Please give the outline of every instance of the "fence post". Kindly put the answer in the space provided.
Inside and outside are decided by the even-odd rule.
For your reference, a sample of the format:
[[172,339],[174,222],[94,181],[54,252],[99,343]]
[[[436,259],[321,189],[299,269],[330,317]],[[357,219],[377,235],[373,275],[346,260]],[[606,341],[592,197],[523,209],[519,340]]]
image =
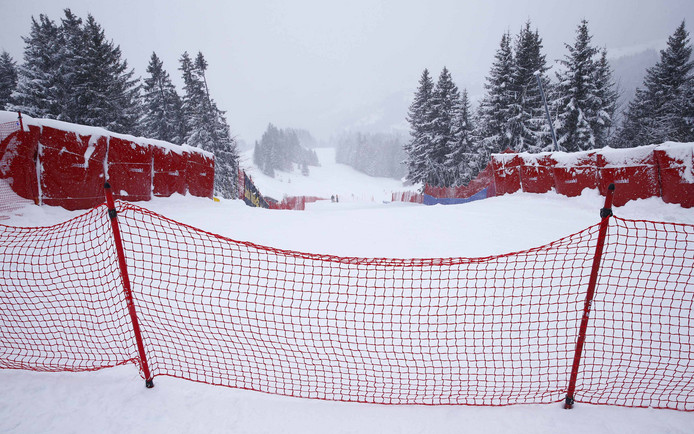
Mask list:
[[615,188],[615,184],[610,184],[606,194],[604,207],[600,211],[600,215],[601,219],[598,238],[587,291],[585,301],[583,314],[580,326],[579,332],[570,379],[564,406],[565,409],[572,409],[574,402],[574,396],[577,378],[583,347],[585,342],[587,327],[595,291],[606,234],[610,216],[612,216],[612,201]]
[[148,389],[154,387],[153,379],[149,370],[138,320],[133,299],[125,258],[117,217],[117,213],[109,182],[104,185],[106,197],[109,217],[110,217],[118,258],[127,305],[135,336],[140,359],[141,368],[145,377],[145,384]]

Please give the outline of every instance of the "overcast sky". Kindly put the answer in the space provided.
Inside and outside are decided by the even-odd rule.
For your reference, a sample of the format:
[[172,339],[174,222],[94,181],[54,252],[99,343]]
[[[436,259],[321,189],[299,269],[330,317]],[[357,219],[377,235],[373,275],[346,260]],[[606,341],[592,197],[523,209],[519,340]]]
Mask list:
[[372,111],[388,98],[411,98],[423,69],[428,67],[435,79],[444,65],[448,67],[459,87],[469,89],[473,98],[478,96],[503,32],[509,29],[514,36],[528,18],[539,31],[550,64],[564,55],[564,43],[572,43],[579,20],[587,18],[594,43],[615,53],[639,47],[661,47],[684,18],[690,32],[694,31],[694,0],[586,0],[564,1],[513,0],[476,2],[457,0],[351,0],[347,1],[309,0],[176,1],[172,0],[67,1],[51,0],[21,2],[6,0],[0,19],[0,46],[21,63],[24,44],[20,37],[29,34],[31,17],[44,13],[57,22],[63,15],[62,10],[68,7],[81,18],[91,13],[104,28],[108,37],[121,47],[125,57],[138,76],[143,76],[152,51],[157,53],[180,90],[179,57],[184,50],[193,55],[201,50],[209,62],[208,80],[213,97],[221,109],[226,110],[233,133],[249,142],[258,139],[270,121],[281,127],[307,128],[318,137],[327,137],[345,127],[345,120],[363,111],[364,118],[378,115]]

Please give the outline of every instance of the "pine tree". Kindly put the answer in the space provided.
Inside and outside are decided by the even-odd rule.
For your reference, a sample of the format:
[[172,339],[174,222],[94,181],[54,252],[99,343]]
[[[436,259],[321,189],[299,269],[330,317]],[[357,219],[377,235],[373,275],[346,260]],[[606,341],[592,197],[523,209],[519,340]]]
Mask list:
[[59,30],[59,42],[56,48],[58,60],[55,76],[57,82],[53,90],[56,98],[60,105],[60,111],[55,114],[58,120],[76,123],[85,123],[90,108],[84,104],[83,95],[88,92],[90,84],[90,71],[83,66],[88,62],[85,57],[86,51],[86,39],[84,33],[82,20],[72,13],[70,9],[65,9]]
[[551,140],[544,112],[544,108],[537,81],[536,73],[540,74],[544,89],[547,93],[551,92],[550,82],[544,73],[549,69],[546,65],[545,55],[541,53],[542,41],[537,30],[532,32],[529,20],[521,30],[516,41],[514,69],[512,75],[513,102],[510,106],[510,147],[517,152],[527,151],[538,152],[550,146]]
[[427,167],[424,181],[430,185],[439,187],[452,185],[455,180],[455,173],[448,164],[448,156],[452,151],[457,141],[456,132],[456,121],[460,108],[460,93],[453,81],[450,72],[444,67],[442,71],[432,94],[431,103],[431,127],[426,136],[427,147],[425,157]]
[[[616,102],[616,94],[611,72],[606,56],[606,50],[600,51],[591,45],[591,37],[588,30],[588,22],[584,19],[578,27],[574,46],[565,44],[569,52],[560,63],[565,68],[557,74],[558,82],[555,93],[554,107],[558,114],[556,122],[557,141],[560,148],[572,152],[591,149],[606,145]],[[601,52],[601,58],[596,61],[595,57]]]
[[141,106],[139,78],[134,78],[134,70],[128,68],[127,61],[122,59],[120,47],[115,45],[112,41],[107,41],[104,30],[96,21],[92,15],[88,15],[87,19],[84,25],[85,49],[85,62],[83,68],[87,75],[88,84],[83,94],[79,96],[86,109],[85,118],[74,121],[88,125],[102,126],[111,131],[136,135],[140,133],[139,128],[139,122],[142,113]]
[[502,151],[511,146],[510,116],[510,108],[513,103],[513,82],[514,60],[510,34],[508,32],[503,35],[488,77],[486,79],[485,87],[486,93],[480,104],[479,111],[478,133],[482,141],[480,151],[485,154],[482,159],[488,160],[490,154]]
[[188,53],[184,52],[180,60],[184,81],[184,88],[183,107],[186,118],[186,123],[189,129],[186,138],[187,144],[212,152],[215,156],[215,194],[220,195],[225,198],[234,198],[237,190],[236,185],[239,158],[235,141],[231,136],[230,129],[223,111],[219,109],[210,95],[205,73],[208,65],[202,53],[198,53],[194,63]]
[[692,116],[692,69],[694,65],[691,60],[692,48],[684,21],[669,38],[666,49],[661,51],[659,62],[653,67],[648,69],[644,80],[643,87],[638,89],[635,98],[630,104],[617,140],[616,146],[628,147],[668,141],[694,141],[694,129],[691,122]]
[[18,77],[16,64],[8,52],[3,50],[0,56],[0,109],[5,110],[9,105],[11,101],[11,96],[17,86]]
[[615,114],[617,105],[617,101],[619,94],[616,88],[611,67],[607,59],[607,52],[604,48],[600,53],[600,57],[596,64],[595,78],[596,88],[596,106],[594,110],[596,114],[593,120],[592,125],[595,137],[596,148],[602,148],[608,145],[612,139]]
[[475,129],[471,120],[471,107],[468,96],[467,90],[463,90],[460,100],[458,112],[456,113],[454,121],[454,139],[452,148],[447,157],[446,165],[452,174],[449,185],[465,185],[471,181],[477,174],[480,170],[480,154],[485,155],[481,151],[474,135]]
[[37,20],[32,16],[31,30],[29,37],[22,37],[25,43],[24,62],[19,68],[17,86],[12,96],[12,103],[8,105],[10,110],[20,111],[31,116],[49,118],[57,118],[61,110],[61,105],[55,93],[58,78],[55,73],[60,62],[58,56],[59,30],[55,23],[42,13]]
[[59,27],[45,16],[40,14],[39,20],[32,18],[31,34],[25,40],[24,64],[19,68],[18,83],[10,107],[38,117],[53,118],[85,125],[101,126],[116,132],[137,134],[140,109],[138,80],[133,79],[134,71],[128,71],[127,62],[121,59],[120,48],[105,39],[104,31],[90,14],[85,23],[66,8]]
[[411,138],[407,143],[404,148],[407,155],[405,163],[407,167],[407,180],[414,183],[424,182],[425,178],[426,162],[426,151],[430,135],[429,130],[431,127],[431,106],[434,84],[426,68],[422,74],[412,103],[409,108],[407,120],[410,125],[410,134]]
[[184,143],[186,134],[186,127],[182,102],[171,81],[168,73],[163,67],[163,62],[153,52],[147,70],[149,77],[144,80],[144,116],[142,122],[144,136],[178,144]]
[[592,149],[596,146],[596,139],[592,127],[595,122],[594,108],[598,108],[596,77],[597,69],[593,58],[599,51],[591,45],[592,36],[590,36],[586,20],[583,20],[578,27],[574,45],[564,44],[569,52],[559,63],[564,66],[564,70],[557,73],[558,84],[556,90],[557,97],[554,103],[558,113],[556,124],[557,141],[560,148],[572,152],[583,150]]

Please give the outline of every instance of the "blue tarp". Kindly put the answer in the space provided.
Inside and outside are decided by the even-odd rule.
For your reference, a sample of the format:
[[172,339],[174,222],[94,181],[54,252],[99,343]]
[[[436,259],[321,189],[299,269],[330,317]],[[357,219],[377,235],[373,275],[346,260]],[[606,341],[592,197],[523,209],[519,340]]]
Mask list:
[[432,205],[441,204],[446,205],[457,204],[461,204],[487,198],[487,192],[488,188],[484,188],[479,192],[467,198],[437,198],[423,193],[423,204],[428,205]]

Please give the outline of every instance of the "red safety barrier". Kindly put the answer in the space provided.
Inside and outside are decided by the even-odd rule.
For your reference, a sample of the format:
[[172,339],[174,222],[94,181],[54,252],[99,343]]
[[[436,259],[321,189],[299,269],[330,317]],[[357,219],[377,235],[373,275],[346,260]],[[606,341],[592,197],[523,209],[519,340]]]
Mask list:
[[655,147],[651,145],[636,148],[622,149],[602,149],[597,155],[597,163],[599,179],[598,184],[599,190],[602,195],[606,194],[609,184],[614,183],[617,187],[614,199],[614,206],[622,206],[631,200],[660,196],[660,189],[658,171],[654,154]]
[[[184,194],[189,188],[195,195],[212,198],[214,177],[214,161],[211,154],[191,148],[182,147],[163,142],[154,144],[135,142],[121,136],[117,137],[102,129],[75,125],[62,122],[27,118],[23,131],[19,117],[16,121],[0,123],[0,177],[6,179],[19,196],[41,203],[62,206],[68,209],[88,209],[104,201],[101,192],[104,180],[104,170],[108,171],[116,197],[132,201],[149,200],[153,194],[160,196],[168,196],[176,192]],[[189,155],[195,162],[184,161]],[[191,173],[186,173],[189,165],[193,168]],[[9,113],[2,113],[5,120]]]
[[0,177],[8,181],[12,189],[18,196],[38,203],[38,180],[36,170],[36,166],[40,128],[31,125],[27,131],[20,130],[18,121],[0,125],[0,136],[2,140],[0,144]]
[[581,195],[584,189],[595,189],[598,183],[597,162],[596,151],[584,152],[571,153],[557,152],[552,154],[555,164],[552,170],[555,188],[558,193],[566,196],[573,197]]
[[107,137],[80,136],[74,132],[43,126],[40,137],[40,150],[39,157],[42,169],[40,174],[41,190],[41,202],[46,205],[61,206],[70,210],[90,208],[103,202],[104,164],[107,151]]
[[509,193],[515,193],[521,189],[521,184],[520,167],[522,164],[522,160],[517,154],[505,153],[503,154],[494,154],[492,157],[492,167],[494,171],[494,181],[496,189],[496,195],[499,196]]
[[[391,404],[443,404],[498,405],[559,402],[564,399],[573,363],[599,229],[599,224],[544,246],[511,254],[479,258],[396,259],[340,257],[281,250],[229,239],[181,224],[130,203],[118,202],[118,223],[143,345],[152,376],[166,375],[205,383],[306,398]],[[691,322],[693,305],[694,225],[625,220],[613,217],[607,232],[575,389],[574,401],[587,403],[694,410],[694,326]],[[0,367],[48,371],[84,371],[131,362],[142,366],[123,290],[119,263],[104,205],[68,222],[45,228],[0,227],[0,307]]]
[[195,151],[191,150],[184,153],[186,162],[186,183],[188,187],[188,192],[193,196],[213,198],[214,190],[214,160],[211,156]]
[[[143,145],[120,138],[111,137],[109,141],[108,156],[108,177],[115,197],[130,201],[146,201],[151,199],[152,195],[152,147],[148,145]],[[102,189],[104,181],[102,177],[101,184]]]
[[186,158],[184,154],[159,146],[152,146],[152,153],[153,172],[152,185],[153,195],[159,197],[168,197],[175,193],[183,195],[187,192],[186,177]]
[[419,204],[423,203],[423,198],[422,194],[416,192],[410,191],[406,191],[404,192],[392,192],[391,199],[394,202],[398,201],[399,202],[419,203]]
[[689,144],[684,145],[672,143],[661,145],[655,150],[655,156],[658,164],[662,196],[663,202],[679,204],[683,207],[688,208],[694,207],[694,147]]
[[531,154],[523,153],[521,157],[520,175],[522,188],[522,192],[535,193],[545,193],[551,191],[554,187],[554,179],[552,171],[555,162],[552,158],[552,154],[543,153],[541,154]]

